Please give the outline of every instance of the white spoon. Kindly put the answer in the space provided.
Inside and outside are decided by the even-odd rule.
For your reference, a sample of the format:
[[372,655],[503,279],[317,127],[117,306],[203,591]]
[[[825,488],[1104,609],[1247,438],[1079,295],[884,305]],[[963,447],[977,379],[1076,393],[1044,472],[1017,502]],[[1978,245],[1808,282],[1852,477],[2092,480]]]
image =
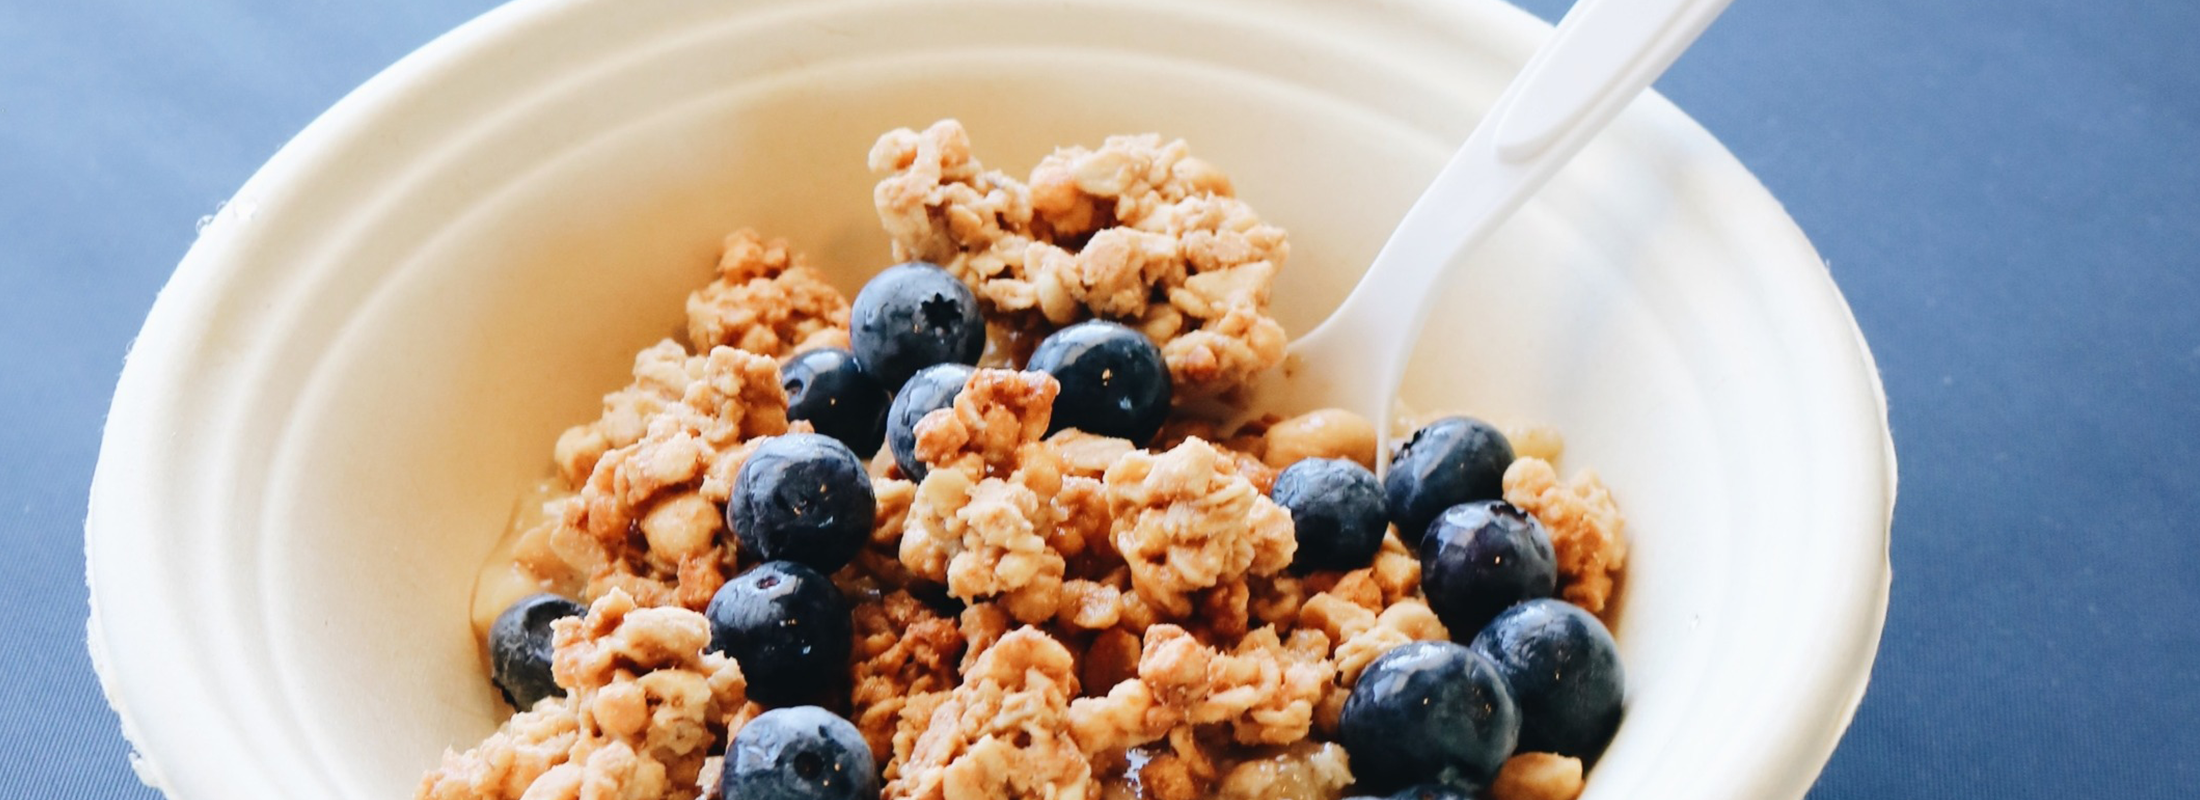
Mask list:
[[1677,58],[1726,6],[1730,0],[1579,0],[1409,211],[1343,304],[1316,328],[1291,343],[1283,368],[1269,371],[1254,387],[1247,408],[1287,415],[1330,406],[1357,412],[1375,424],[1380,452],[1387,454],[1394,394],[1434,297],[1463,254],[1481,243]]

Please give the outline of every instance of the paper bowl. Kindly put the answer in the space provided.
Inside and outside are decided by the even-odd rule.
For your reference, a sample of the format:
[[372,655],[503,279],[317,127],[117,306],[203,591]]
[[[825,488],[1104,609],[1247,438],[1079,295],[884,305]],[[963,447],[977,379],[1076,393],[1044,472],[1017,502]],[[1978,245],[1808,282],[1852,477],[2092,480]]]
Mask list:
[[[863,155],[880,131],[960,117],[987,163],[1021,172],[1054,146],[1144,130],[1181,138],[1233,175],[1243,197],[1294,237],[1276,300],[1286,326],[1306,331],[1344,294],[1402,213],[1549,27],[1495,0],[1394,2],[1095,0],[886,2],[523,0],[469,23],[388,69],[313,123],[249,181],[207,227],[155,304],[118,385],[92,492],[87,534],[93,658],[147,780],[178,800],[405,797],[446,746],[469,746],[496,725],[503,709],[481,672],[467,617],[472,577],[563,427],[590,418],[638,349],[678,328],[684,293],[703,281],[721,235],[743,225],[793,240],[849,291],[887,262]],[[1410,403],[1556,425],[1569,442],[1564,466],[1599,469],[1630,517],[1633,549],[1617,631],[1630,681],[1626,721],[1589,780],[1588,798],[1799,798],[1828,756],[1863,692],[1885,609],[1894,464],[1873,363],[1823,265],[1778,204],[1713,138],[1660,97],[1644,97],[1478,254],[1436,312],[1405,389]]]

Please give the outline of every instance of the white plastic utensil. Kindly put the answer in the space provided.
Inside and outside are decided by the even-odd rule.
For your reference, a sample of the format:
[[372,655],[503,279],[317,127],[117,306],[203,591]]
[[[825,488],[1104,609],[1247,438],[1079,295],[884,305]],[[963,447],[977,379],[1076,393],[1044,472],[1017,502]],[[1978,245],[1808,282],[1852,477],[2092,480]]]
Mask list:
[[1345,301],[1316,328],[1291,343],[1284,369],[1272,370],[1255,388],[1248,407],[1284,415],[1328,406],[1356,411],[1373,422],[1386,453],[1394,393],[1440,284],[1465,252],[1480,244],[1676,59],[1727,5],[1730,0],[1579,0],[1409,211]]

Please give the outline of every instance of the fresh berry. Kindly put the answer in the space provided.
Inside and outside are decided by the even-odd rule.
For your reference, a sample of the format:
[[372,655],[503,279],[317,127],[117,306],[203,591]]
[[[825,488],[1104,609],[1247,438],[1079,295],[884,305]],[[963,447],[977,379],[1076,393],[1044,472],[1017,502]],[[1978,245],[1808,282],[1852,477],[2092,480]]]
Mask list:
[[1092,320],[1065,327],[1046,337],[1033,352],[1026,368],[1047,373],[1060,382],[1060,392],[1054,404],[1049,433],[1072,427],[1096,435],[1124,438],[1142,446],[1153,438],[1170,408],[1172,381],[1159,349],[1145,335],[1118,323]]
[[1592,759],[1606,746],[1619,724],[1625,681],[1615,642],[1603,623],[1585,610],[1560,600],[1542,599],[1521,603],[1503,612],[1474,638],[1470,647],[1492,661],[1505,678],[1522,714],[1520,748]]
[[803,352],[788,360],[782,367],[782,384],[789,398],[788,417],[793,420],[808,420],[818,433],[838,439],[860,457],[867,458],[876,452],[884,437],[884,420],[890,396],[879,383],[859,366],[849,351],[837,348],[821,348]]
[[911,481],[922,481],[928,467],[915,457],[915,424],[929,412],[950,406],[963,389],[974,372],[974,368],[963,364],[947,363],[924,368],[905,382],[891,404],[887,418],[887,444],[901,472]]
[[875,492],[863,464],[847,446],[832,438],[816,434],[794,433],[770,438],[756,448],[738,470],[726,516],[744,551],[761,560],[794,560],[827,573],[846,565],[869,539],[876,509]]
[[553,640],[551,622],[560,618],[582,615],[586,609],[570,599],[547,593],[525,596],[501,612],[492,625],[489,635],[493,680],[509,704],[520,710],[528,710],[545,697],[563,697],[567,692],[552,679]]
[[1390,516],[1405,544],[1418,544],[1437,515],[1459,503],[1502,498],[1502,476],[1515,457],[1509,443],[1502,433],[1487,423],[1469,417],[1447,417],[1434,421],[1415,432],[1392,459],[1384,484]]
[[1519,714],[1497,667],[1466,646],[1444,641],[1420,641],[1401,645],[1380,656],[1364,670],[1345,702],[1339,720],[1339,735],[1364,790],[1387,791],[1414,784],[1433,783],[1469,787],[1485,787],[1514,748],[1519,728]]
[[1551,596],[1556,586],[1555,553],[1546,530],[1537,519],[1503,500],[1487,500],[1458,505],[1446,510],[1430,527],[1419,548],[1422,571],[1422,587],[1430,605],[1449,629],[1461,635],[1481,629],[1506,608],[1524,600]]
[[725,755],[719,795],[722,800],[877,800],[880,792],[876,764],[868,744],[850,722],[816,705],[768,710],[742,726],[729,745]]
[[974,364],[985,346],[986,330],[975,295],[968,287],[937,265],[913,261],[887,268],[862,287],[851,307],[851,343],[856,360],[886,388],[895,389],[917,371],[931,365],[948,362]]
[[748,697],[766,705],[784,705],[811,700],[845,670],[852,634],[850,611],[838,590],[824,574],[794,561],[767,561],[723,584],[704,611],[711,628],[710,650],[734,657],[748,681]]
[[1349,570],[1367,566],[1380,546],[1388,524],[1381,487],[1371,471],[1347,459],[1304,459],[1285,468],[1275,479],[1270,498],[1290,512],[1295,527],[1297,544],[1294,566],[1303,569]]

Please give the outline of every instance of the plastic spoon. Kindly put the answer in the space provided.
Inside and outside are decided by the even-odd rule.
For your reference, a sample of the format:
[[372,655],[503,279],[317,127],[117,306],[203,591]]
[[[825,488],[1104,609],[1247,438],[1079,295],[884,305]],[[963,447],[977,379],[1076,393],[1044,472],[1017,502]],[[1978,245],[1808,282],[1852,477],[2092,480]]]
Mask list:
[[1382,451],[1387,453],[1393,397],[1416,339],[1444,280],[1465,253],[1480,244],[1676,59],[1726,6],[1730,0],[1579,0],[1409,211],[1343,304],[1316,328],[1291,343],[1283,369],[1273,370],[1255,387],[1249,407],[1282,415],[1332,406],[1358,412],[1374,423]]

